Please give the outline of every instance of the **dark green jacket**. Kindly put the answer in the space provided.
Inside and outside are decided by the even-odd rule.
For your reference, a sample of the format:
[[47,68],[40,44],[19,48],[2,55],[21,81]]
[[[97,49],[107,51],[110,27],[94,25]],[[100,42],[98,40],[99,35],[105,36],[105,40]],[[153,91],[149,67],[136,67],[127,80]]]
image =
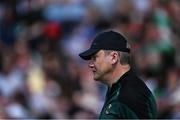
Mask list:
[[157,109],[155,100],[151,92],[142,80],[137,77],[132,71],[129,71],[123,75],[115,84],[114,83],[110,89],[109,87],[107,92],[106,99],[106,100],[99,117],[101,119],[129,119],[127,118],[134,119],[132,118],[140,119],[142,118],[147,119],[156,118]]

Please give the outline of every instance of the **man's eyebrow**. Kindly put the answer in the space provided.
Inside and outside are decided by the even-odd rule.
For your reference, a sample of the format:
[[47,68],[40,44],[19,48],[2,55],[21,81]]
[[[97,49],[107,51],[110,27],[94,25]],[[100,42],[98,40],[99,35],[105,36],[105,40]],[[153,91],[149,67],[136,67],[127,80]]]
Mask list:
[[92,58],[96,58],[98,55],[96,54],[98,53],[94,54],[90,57]]
[[91,56],[92,58],[97,57],[97,54],[94,54]]

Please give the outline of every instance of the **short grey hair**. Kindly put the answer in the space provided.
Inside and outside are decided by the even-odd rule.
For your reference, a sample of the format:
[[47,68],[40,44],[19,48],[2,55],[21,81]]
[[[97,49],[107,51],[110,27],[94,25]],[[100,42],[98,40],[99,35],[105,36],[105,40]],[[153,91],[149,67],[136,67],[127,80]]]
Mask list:
[[[119,57],[119,61],[122,65],[131,64],[131,54],[127,52],[117,51],[115,52],[118,52]],[[108,55],[115,50],[104,50],[106,55]]]

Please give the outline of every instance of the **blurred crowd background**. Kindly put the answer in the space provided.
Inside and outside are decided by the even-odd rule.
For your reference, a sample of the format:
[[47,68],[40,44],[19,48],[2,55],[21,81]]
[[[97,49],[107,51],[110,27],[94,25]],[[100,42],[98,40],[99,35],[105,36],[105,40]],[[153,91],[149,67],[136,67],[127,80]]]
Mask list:
[[122,33],[128,40],[131,44],[134,67],[137,73],[146,83],[156,97],[158,109],[158,118],[176,119],[180,118],[180,45],[180,0],[0,0],[0,119],[4,118],[31,119],[59,119],[64,118],[71,119],[75,118],[90,119],[97,118],[104,102],[104,99],[107,87],[93,80],[91,71],[88,69],[87,62],[80,59],[78,54],[89,47],[92,40],[97,33],[103,30],[109,29],[113,29]]

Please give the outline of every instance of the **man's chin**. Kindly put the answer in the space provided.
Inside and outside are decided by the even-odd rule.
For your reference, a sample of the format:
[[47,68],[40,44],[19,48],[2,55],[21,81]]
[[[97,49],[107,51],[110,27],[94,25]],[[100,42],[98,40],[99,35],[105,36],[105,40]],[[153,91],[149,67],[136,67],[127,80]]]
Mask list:
[[96,81],[98,81],[98,79],[96,78],[93,79]]
[[99,79],[95,76],[93,76],[93,79],[96,81]]
[[94,77],[95,82],[96,81],[100,81],[100,78],[98,77]]

